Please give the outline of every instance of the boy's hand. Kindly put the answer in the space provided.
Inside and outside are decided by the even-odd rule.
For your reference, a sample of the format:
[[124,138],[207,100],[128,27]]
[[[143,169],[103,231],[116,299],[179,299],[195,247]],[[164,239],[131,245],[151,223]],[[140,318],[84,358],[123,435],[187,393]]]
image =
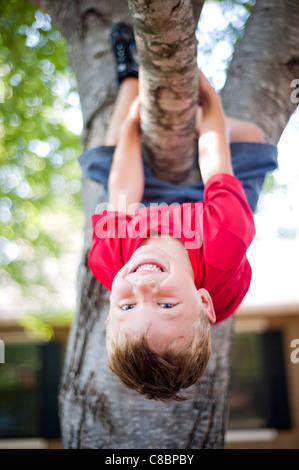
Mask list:
[[195,132],[196,130],[197,134],[200,134],[200,129],[202,124],[203,112],[202,106],[197,106],[195,121]]
[[203,118],[206,113],[212,112],[219,112],[220,108],[222,112],[222,105],[220,96],[217,92],[212,86],[209,81],[206,77],[201,70],[198,70],[198,74],[200,94],[200,103],[199,103],[202,108],[203,114]]
[[128,114],[128,119],[132,121],[138,125],[140,129],[140,99],[139,94],[134,100],[131,105]]
[[199,134],[204,130],[205,124],[209,124],[211,119],[224,119],[224,114],[221,100],[220,96],[211,85],[201,70],[198,70],[198,74],[200,86],[200,102],[196,112],[195,129]]
[[203,110],[203,112],[207,112],[211,107],[221,104],[220,96],[219,95],[211,85],[201,70],[198,70],[199,81],[200,87],[200,103],[199,103]]

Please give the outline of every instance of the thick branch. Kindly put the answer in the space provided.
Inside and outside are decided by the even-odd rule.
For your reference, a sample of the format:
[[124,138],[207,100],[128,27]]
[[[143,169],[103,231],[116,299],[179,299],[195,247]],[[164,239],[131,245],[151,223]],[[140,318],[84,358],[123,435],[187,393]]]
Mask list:
[[267,142],[276,144],[290,116],[297,105],[291,101],[291,81],[299,77],[299,37],[298,33],[299,15],[299,3],[292,0],[258,0],[249,19],[243,39],[236,49],[228,74],[227,82],[222,93],[225,109],[230,115],[251,120],[257,123],[263,129]]
[[192,0],[193,13],[194,19],[194,24],[197,25],[198,21],[199,20],[202,9],[205,2],[205,0]]
[[132,14],[140,63],[140,72],[139,76],[141,103],[141,117],[144,148],[153,172],[162,179],[180,183],[188,178],[193,165],[194,149],[194,124],[196,108],[198,101],[198,83],[196,51],[196,44],[192,5],[190,0],[154,0],[150,2],[143,0],[129,0],[129,6]]

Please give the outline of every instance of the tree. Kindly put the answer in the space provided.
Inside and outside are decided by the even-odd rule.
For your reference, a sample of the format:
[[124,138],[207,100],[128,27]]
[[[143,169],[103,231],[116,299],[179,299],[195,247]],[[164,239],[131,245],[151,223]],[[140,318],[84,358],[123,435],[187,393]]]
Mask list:
[[[106,366],[105,337],[104,321],[107,313],[107,292],[93,277],[87,268],[85,256],[89,241],[89,216],[102,197],[101,187],[93,182],[84,180],[83,197],[84,211],[86,218],[86,242],[78,279],[78,306],[71,330],[60,392],[60,402],[62,433],[65,447],[80,448],[210,448],[223,447],[227,418],[227,398],[229,378],[229,361],[232,331],[232,318],[212,328],[212,356],[205,375],[193,388],[193,398],[185,402],[166,404],[148,401],[134,392],[123,388]],[[298,40],[296,32],[299,16],[298,4],[290,0],[259,0],[254,7],[243,38],[238,45],[228,73],[228,79],[223,92],[224,103],[227,113],[238,117],[251,118],[258,116],[258,122],[271,142],[276,143],[295,105],[290,102],[290,82],[298,73]],[[116,92],[113,82],[113,61],[108,40],[110,24],[120,19],[129,20],[129,12],[123,1],[93,3],[82,0],[75,2],[68,0],[35,0],[36,4],[49,13],[68,41],[70,61],[77,78],[84,119],[84,147],[89,148],[103,143],[105,127]],[[136,5],[148,7],[145,12],[146,21],[150,24],[156,2],[130,2],[139,40],[146,35],[135,9]],[[167,2],[167,8],[177,7],[181,9],[182,18],[190,14],[188,2]],[[198,13],[203,2],[193,1]],[[144,114],[144,128],[150,123]],[[179,167],[179,162],[175,160],[172,165]],[[167,43],[162,33],[160,41]],[[192,102],[190,108],[190,121],[192,117]],[[159,157],[154,165],[159,168]]]

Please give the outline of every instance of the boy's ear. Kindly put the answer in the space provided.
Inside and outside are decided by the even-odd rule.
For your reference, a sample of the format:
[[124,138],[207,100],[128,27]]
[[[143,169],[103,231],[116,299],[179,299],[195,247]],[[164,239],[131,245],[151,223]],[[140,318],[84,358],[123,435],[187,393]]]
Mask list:
[[206,289],[202,288],[201,288],[199,289],[198,290],[198,294],[199,293],[204,311],[208,318],[210,323],[213,324],[216,322],[216,316],[214,308],[212,299],[209,293]]
[[105,326],[107,326],[109,319],[109,314],[108,314],[106,319],[105,322]]

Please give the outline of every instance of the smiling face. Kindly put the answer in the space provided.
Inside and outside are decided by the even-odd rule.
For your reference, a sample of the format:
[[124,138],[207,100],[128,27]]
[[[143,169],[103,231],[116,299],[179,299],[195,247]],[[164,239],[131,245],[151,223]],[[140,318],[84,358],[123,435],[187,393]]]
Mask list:
[[192,334],[192,326],[201,312],[206,313],[213,320],[213,311],[212,302],[208,293],[203,289],[197,290],[194,283],[193,272],[189,258],[184,247],[184,256],[178,258],[157,246],[141,246],[134,253],[128,262],[117,274],[114,279],[111,290],[109,320],[109,336],[117,340],[123,336],[129,335],[137,337],[148,330],[147,339],[149,346],[157,352],[161,352],[166,349],[169,344],[176,340],[178,347],[184,347]]

